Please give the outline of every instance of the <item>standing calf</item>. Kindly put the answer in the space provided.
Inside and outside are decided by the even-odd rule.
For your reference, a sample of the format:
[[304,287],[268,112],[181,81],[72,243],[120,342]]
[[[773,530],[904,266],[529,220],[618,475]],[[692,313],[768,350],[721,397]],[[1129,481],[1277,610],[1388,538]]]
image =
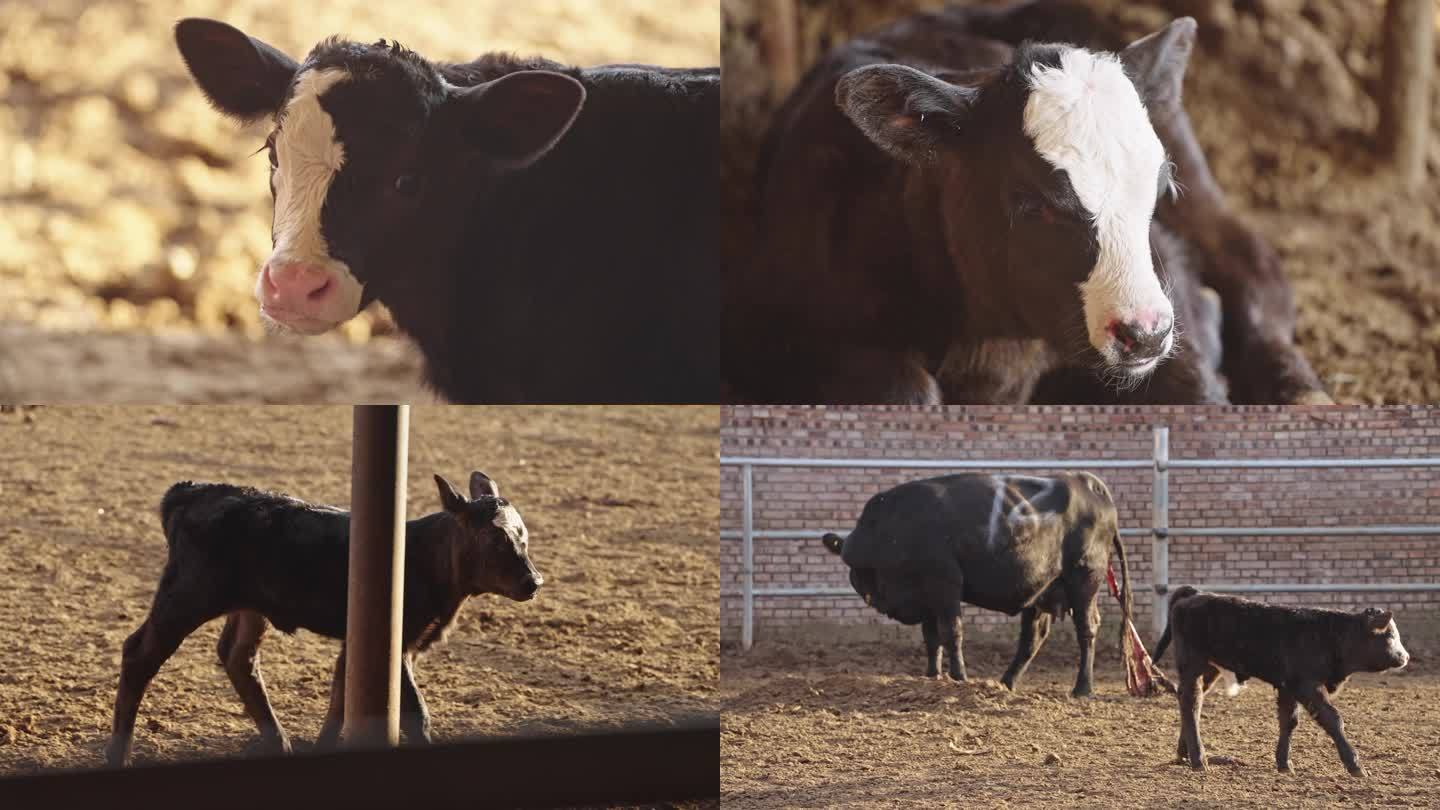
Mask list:
[[1342,762],[1352,775],[1365,776],[1356,752],[1345,737],[1341,717],[1330,699],[1354,672],[1377,672],[1404,667],[1409,661],[1391,612],[1372,608],[1357,613],[1270,605],[1232,596],[1204,593],[1188,586],[1177,588],[1172,597],[1168,624],[1157,646],[1154,659],[1158,661],[1173,638],[1176,649],[1181,727],[1176,759],[1202,771],[1207,767],[1199,734],[1199,718],[1203,696],[1225,669],[1233,673],[1238,684],[1253,676],[1276,687],[1280,732],[1275,751],[1277,769],[1289,773],[1290,738],[1298,723],[1298,707],[1302,705],[1335,742]]
[[[259,668],[258,650],[269,624],[288,634],[301,627],[330,638],[343,638],[346,630],[349,512],[331,507],[310,504],[284,495],[226,484],[181,482],[168,489],[159,511],[170,553],[148,618],[125,642],[111,738],[105,756],[112,766],[128,762],[137,710],[148,683],[186,637],[211,619],[228,614],[216,651],[268,751],[289,752],[291,746],[269,702]],[[440,475],[435,476],[444,510],[406,523],[401,689],[402,729],[411,741],[430,740],[429,714],[413,680],[413,657],[444,637],[467,597],[492,592],[519,601],[530,600],[545,580],[528,558],[528,533],[516,508],[499,496],[497,483],[478,471],[470,478],[470,499],[463,497]],[[335,669],[329,708],[317,745],[331,745],[338,739],[344,702],[345,651],[343,645]]]

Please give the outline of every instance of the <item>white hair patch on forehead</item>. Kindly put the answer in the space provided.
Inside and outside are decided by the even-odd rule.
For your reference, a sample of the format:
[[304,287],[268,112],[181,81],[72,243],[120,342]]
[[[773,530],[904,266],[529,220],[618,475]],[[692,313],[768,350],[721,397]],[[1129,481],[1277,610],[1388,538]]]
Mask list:
[[1029,75],[1030,93],[1023,114],[1023,128],[1042,158],[1065,173],[1079,200],[1089,213],[1097,234],[1098,256],[1094,270],[1081,286],[1091,341],[1098,348],[1109,343],[1106,331],[1110,321],[1173,317],[1173,309],[1153,269],[1148,232],[1156,201],[1159,173],[1167,158],[1140,97],[1116,56],[1073,48],[1061,53],[1059,67],[1036,64]]
[[293,95],[285,108],[274,144],[279,168],[274,173],[275,195],[274,231],[276,253],[303,260],[322,260],[328,258],[328,251],[321,232],[321,212],[333,180],[345,163],[344,147],[338,140],[333,120],[320,104],[320,97],[337,84],[351,77],[344,69],[333,68],[324,70],[308,70],[299,77]]

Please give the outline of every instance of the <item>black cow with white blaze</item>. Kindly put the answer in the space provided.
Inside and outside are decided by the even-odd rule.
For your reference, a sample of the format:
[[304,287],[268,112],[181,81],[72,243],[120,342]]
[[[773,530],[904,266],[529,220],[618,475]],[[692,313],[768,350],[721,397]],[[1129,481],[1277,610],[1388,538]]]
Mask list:
[[301,62],[225,23],[187,18],[175,27],[178,47],[199,87],[218,110],[241,121],[273,120],[267,141],[274,201],[273,251],[259,270],[255,293],[267,324],[308,335],[330,330],[378,298],[423,351],[430,383],[449,400],[471,402],[709,402],[718,399],[718,273],[716,243],[719,70],[620,65],[583,68],[493,53],[464,64],[434,63],[396,44],[324,39]]
[[[1097,598],[1105,581],[1113,551],[1120,561],[1124,620],[1130,622],[1131,594],[1124,548],[1118,534],[1116,509],[1106,484],[1091,473],[1077,473],[1051,477],[963,474],[909,482],[873,496],[865,506],[854,531],[846,538],[827,533],[822,542],[849,566],[852,586],[873,608],[903,624],[922,624],[927,654],[927,675],[938,676],[941,647],[947,654],[949,675],[958,681],[967,679],[962,654],[962,603],[1023,617],[1019,647],[1001,682],[1012,690],[1047,637],[1053,620],[1072,612],[1080,649],[1080,665],[1072,695],[1083,698],[1092,692],[1094,640],[1100,624]],[[1122,635],[1122,655],[1130,656]]]

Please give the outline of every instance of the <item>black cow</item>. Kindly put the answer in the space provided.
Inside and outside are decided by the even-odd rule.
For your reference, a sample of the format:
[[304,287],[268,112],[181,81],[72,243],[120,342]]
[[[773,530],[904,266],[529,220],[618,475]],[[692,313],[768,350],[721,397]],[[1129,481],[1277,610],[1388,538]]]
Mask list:
[[1278,771],[1290,772],[1290,743],[1301,705],[1331,737],[1348,772],[1357,777],[1366,775],[1357,754],[1344,735],[1343,722],[1331,699],[1354,672],[1379,672],[1405,666],[1409,660],[1391,612],[1372,608],[1355,613],[1265,604],[1233,596],[1201,592],[1184,585],[1172,593],[1167,624],[1153,657],[1158,662],[1172,640],[1176,649],[1181,727],[1176,760],[1203,771],[1207,765],[1199,733],[1199,720],[1204,695],[1224,670],[1232,673],[1238,684],[1255,677],[1277,688],[1279,734],[1275,755]]
[[429,380],[448,400],[465,402],[717,402],[719,393],[717,213],[718,69],[674,69],[629,64],[582,68],[494,53],[464,64],[434,63],[396,44],[324,39],[300,62],[226,24],[189,18],[176,26],[176,42],[192,75],[217,110],[244,121],[274,118],[266,146],[272,168],[273,250],[257,277],[256,295],[267,323],[308,334],[326,331],[378,298],[424,352]]
[[[1091,694],[1094,642],[1100,619],[1097,598],[1109,569],[1112,549],[1120,560],[1124,619],[1130,622],[1132,600],[1124,548],[1118,534],[1116,509],[1106,484],[1090,473],[1077,473],[1051,478],[965,474],[908,482],[869,499],[854,530],[846,539],[827,533],[822,542],[849,566],[852,586],[874,609],[904,624],[922,624],[927,654],[927,676],[939,675],[939,650],[944,646],[952,679],[967,679],[962,656],[961,603],[1023,617],[1018,652],[1000,681],[1012,690],[1050,632],[1051,621],[1072,611],[1080,650],[1080,665],[1073,696],[1082,697]],[[1121,654],[1130,660],[1122,625]]]
[[[258,730],[265,750],[290,752],[290,743],[269,702],[259,670],[259,648],[269,624],[288,634],[302,628],[333,639],[345,637],[350,513],[331,507],[310,504],[281,494],[225,484],[182,482],[168,489],[159,513],[170,552],[148,617],[125,642],[111,738],[105,753],[110,765],[124,765],[129,759],[136,715],[147,684],[187,636],[212,619],[229,614],[217,648],[219,659]],[[544,580],[528,557],[528,532],[516,508],[500,496],[495,481],[476,471],[470,478],[470,499],[463,497],[443,477],[436,475],[443,511],[407,522],[402,639],[404,652],[401,682],[402,729],[411,742],[430,741],[429,712],[413,680],[413,657],[444,638],[464,602],[471,596],[493,592],[521,602],[532,598]],[[340,733],[344,702],[345,651],[343,645],[335,667],[329,710],[316,746],[333,746]]]
[[732,267],[727,275],[725,371],[729,393],[738,401],[883,403],[1164,402],[1180,403],[1328,401],[1312,369],[1293,344],[1295,317],[1292,293],[1272,248],[1225,205],[1180,102],[1182,81],[1197,32],[1194,20],[1183,18],[1118,50],[1053,43],[1056,35],[1088,42],[1105,34],[1090,12],[1070,2],[1025,3],[999,8],[954,7],[904,18],[846,43],[826,54],[795,88],[772,122],[759,162],[759,254],[751,267]]

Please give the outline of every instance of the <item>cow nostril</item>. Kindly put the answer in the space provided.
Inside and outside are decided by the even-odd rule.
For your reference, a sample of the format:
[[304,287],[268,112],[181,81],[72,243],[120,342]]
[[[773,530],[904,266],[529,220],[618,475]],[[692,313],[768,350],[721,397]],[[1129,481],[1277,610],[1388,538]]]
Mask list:
[[319,286],[307,294],[306,298],[311,301],[316,301],[323,297],[331,287],[332,283],[330,279],[326,277]]
[[1128,360],[1149,360],[1164,353],[1171,330],[1171,321],[1167,319],[1154,322],[1156,327],[1147,329],[1138,322],[1113,322],[1109,330],[1115,341],[1119,344],[1121,356]]

